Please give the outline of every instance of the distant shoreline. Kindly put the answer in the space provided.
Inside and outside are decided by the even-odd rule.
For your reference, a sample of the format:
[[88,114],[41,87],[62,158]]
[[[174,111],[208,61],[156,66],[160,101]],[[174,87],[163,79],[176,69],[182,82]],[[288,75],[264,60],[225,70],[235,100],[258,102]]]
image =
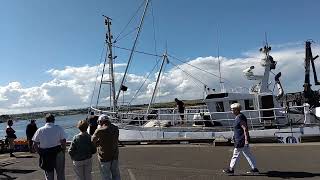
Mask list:
[[88,110],[88,108],[84,108],[80,109],[62,110],[45,111],[41,112],[25,113],[19,114],[1,115],[0,116],[0,123],[2,123],[6,122],[10,119],[17,120],[28,120],[35,119],[44,118],[46,114],[50,113],[54,115],[55,116],[63,116],[72,115],[83,114],[87,114]]
[[[39,112],[26,113],[16,114],[0,115],[0,123],[2,123],[6,122],[10,119],[17,120],[26,120],[44,118],[46,114],[50,113],[54,115],[55,116],[65,116],[69,115],[86,114],[88,113],[88,108],[80,108],[78,109],[58,110],[47,111]],[[176,106],[175,102],[168,102],[164,103],[157,103],[152,106],[154,108],[171,108],[176,107]],[[203,100],[197,99],[199,100],[182,100],[185,104],[185,106],[189,106],[202,105],[204,104]],[[130,108],[143,108],[147,107],[147,104],[144,104],[140,105],[134,105]],[[106,108],[101,108],[104,109],[108,109]]]

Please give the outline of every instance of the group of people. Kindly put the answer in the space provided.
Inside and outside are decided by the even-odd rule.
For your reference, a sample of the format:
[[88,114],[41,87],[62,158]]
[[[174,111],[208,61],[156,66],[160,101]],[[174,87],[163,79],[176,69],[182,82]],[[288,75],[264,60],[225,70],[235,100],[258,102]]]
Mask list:
[[[78,180],[91,180],[92,162],[92,155],[96,153],[98,154],[99,165],[102,179],[105,180],[120,180],[120,173],[118,159],[119,150],[118,145],[119,131],[118,127],[112,124],[109,117],[105,115],[96,116],[92,115],[85,120],[80,120],[77,125],[77,127],[80,131],[80,133],[74,136],[68,150],[66,141],[67,136],[64,130],[61,126],[55,124],[55,117],[51,114],[47,114],[45,118],[46,124],[38,129],[34,120],[31,120],[30,124],[27,125],[26,132],[30,153],[38,152],[39,156],[39,167],[44,170],[45,178],[47,180],[54,180],[55,171],[58,180],[65,180],[65,152],[68,152],[73,162],[74,171]],[[13,153],[14,149],[14,140],[17,138],[12,127],[13,123],[13,120],[8,120],[6,132],[6,136],[9,146],[10,157],[16,157]],[[90,126],[89,130],[90,134],[86,131]],[[100,126],[98,129],[98,121]]]
[[[97,116],[92,115],[87,120],[83,120],[79,121],[78,126],[80,133],[74,136],[68,151],[73,162],[75,172],[79,180],[91,180],[92,160],[92,154],[98,153],[99,164],[102,180],[120,180],[120,173],[118,159],[119,151],[118,147],[119,131],[118,127],[112,124],[109,117],[105,115],[100,115],[98,118],[100,128],[95,127],[91,122],[96,120]],[[92,132],[94,128],[96,128],[92,135],[88,134],[87,131],[90,122],[91,124],[89,132]]]
[[[10,156],[11,157],[15,157],[14,153],[13,155],[14,149],[14,141],[17,137],[15,133],[15,130],[12,128],[13,124],[13,119],[12,121],[11,119],[7,121],[6,136],[5,140],[8,145],[8,149]],[[26,130],[26,135],[28,143],[28,148],[30,152],[30,153],[34,153],[36,151],[34,151],[32,138],[35,133],[37,130],[38,129],[34,119],[29,121],[31,122],[27,125]]]
[[[93,120],[90,118],[96,118],[95,116],[91,116],[88,120],[83,120],[79,121],[77,126],[81,132],[74,136],[70,146],[68,152],[73,162],[74,169],[77,179],[82,180],[91,180],[92,162],[92,154],[98,153],[99,164],[102,180],[120,180],[120,173],[118,163],[118,153],[119,155],[118,144],[119,131],[118,127],[112,124],[109,117],[105,115],[100,115],[98,121],[101,127],[95,130],[91,137],[87,130],[89,125],[88,121]],[[39,166],[45,171],[45,176],[47,180],[54,180],[54,169],[56,172],[58,180],[65,180],[65,167],[66,135],[63,129],[59,126],[54,124],[55,119],[53,115],[50,114],[46,116],[46,124],[37,130],[32,139],[34,142],[34,146],[40,156]]]
[[[88,119],[79,121],[77,125],[80,131],[80,133],[74,136],[72,141],[68,150],[66,148],[66,140],[67,136],[63,128],[54,124],[56,118],[51,114],[47,114],[45,118],[46,124],[42,127],[38,129],[34,121],[31,121],[27,128],[26,132],[29,143],[30,151],[32,152],[36,151],[39,155],[39,165],[44,171],[46,180],[54,180],[54,169],[56,172],[58,180],[65,180],[65,153],[67,150],[73,162],[73,166],[77,179],[82,180],[91,180],[92,162],[92,154],[98,153],[99,164],[102,180],[120,180],[119,162],[118,161],[119,151],[118,147],[119,131],[118,127],[112,124],[109,117],[105,115],[95,116],[92,114]],[[239,158],[241,151],[244,155],[252,169],[247,173],[260,173],[257,168],[255,159],[250,150],[249,145],[250,138],[247,124],[247,120],[244,114],[241,113],[241,106],[238,102],[231,105],[231,110],[235,116],[234,125],[234,150],[229,167],[223,170],[224,173],[233,175],[235,166]],[[9,144],[10,156],[14,158],[13,151],[13,142],[16,137],[15,132],[12,127],[13,121],[9,119],[6,131]],[[184,108],[181,104],[178,99],[176,99],[177,105]],[[90,134],[86,131],[90,125]],[[100,127],[98,129],[97,127],[99,123]]]

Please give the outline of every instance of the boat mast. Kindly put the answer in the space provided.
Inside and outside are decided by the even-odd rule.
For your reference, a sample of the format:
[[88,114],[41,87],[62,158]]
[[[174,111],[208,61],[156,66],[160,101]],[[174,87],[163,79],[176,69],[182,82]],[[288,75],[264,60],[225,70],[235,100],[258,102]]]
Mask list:
[[144,11],[140,21],[140,24],[139,24],[137,33],[135,38],[134,43],[131,49],[131,51],[127,65],[122,79],[121,81],[119,90],[116,96],[115,101],[118,101],[118,99],[122,89],[127,87],[123,87],[125,86],[123,85],[126,77],[129,66],[133,56],[133,52],[135,51],[137,41],[139,37],[142,27],[146,13],[149,3],[150,0],[146,0]]
[[105,18],[105,24],[107,27],[106,42],[108,46],[108,50],[106,58],[107,56],[109,60],[109,77],[111,85],[110,89],[111,89],[113,104],[113,110],[115,110],[117,106],[117,101],[115,93],[115,89],[114,72],[113,61],[116,57],[113,56],[112,47],[112,39],[113,37],[111,33],[111,21],[112,19],[108,17],[104,16]]
[[152,96],[147,109],[146,115],[148,115],[150,108],[154,100],[154,97],[156,93],[160,79],[164,64],[166,62],[168,63],[169,62],[168,59],[167,54],[166,52],[163,56],[162,62],[158,76],[156,81],[155,88],[154,88]]
[[[104,62],[100,82],[97,99],[96,106],[97,109],[98,107],[102,84],[109,84],[110,86],[110,96],[113,96],[111,97],[110,98],[110,110],[111,108],[111,98],[113,101],[113,106],[112,108],[114,111],[117,106],[117,102],[115,99],[115,93],[114,80],[113,61],[116,57],[117,56],[113,57],[112,48],[112,39],[113,37],[111,33],[111,21],[112,19],[108,17],[103,15],[103,16],[105,19],[105,26],[107,27],[106,40],[105,40],[108,46]],[[109,80],[104,81],[103,79],[104,77],[105,68],[107,59],[109,59]]]
[[264,71],[263,75],[253,75],[255,74],[251,71],[254,69],[254,66],[251,66],[243,71],[248,80],[255,80],[259,82],[259,83],[253,86],[251,90],[252,92],[261,93],[267,93],[271,91],[268,88],[269,82],[268,84],[270,71],[276,68],[276,66],[277,62],[273,60],[273,58],[270,54],[271,48],[268,43],[266,38],[266,40],[265,44],[263,48],[260,48],[260,53],[261,51],[264,55],[264,58],[261,59],[261,66],[264,67]]

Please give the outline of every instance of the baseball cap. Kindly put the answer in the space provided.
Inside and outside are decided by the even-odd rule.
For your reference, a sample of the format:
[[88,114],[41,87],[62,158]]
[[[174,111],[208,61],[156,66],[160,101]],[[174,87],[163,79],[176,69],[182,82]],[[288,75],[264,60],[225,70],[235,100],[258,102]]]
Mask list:
[[232,110],[233,109],[237,109],[241,110],[241,106],[240,103],[234,103],[230,106]]
[[105,121],[110,120],[110,117],[104,114],[103,114],[99,116],[98,121]]

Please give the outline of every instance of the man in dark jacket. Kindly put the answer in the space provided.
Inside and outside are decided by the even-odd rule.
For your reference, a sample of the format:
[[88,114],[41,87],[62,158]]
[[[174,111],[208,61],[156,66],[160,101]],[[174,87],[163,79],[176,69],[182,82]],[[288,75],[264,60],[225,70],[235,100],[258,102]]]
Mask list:
[[103,180],[120,180],[120,174],[118,162],[118,156],[119,152],[118,145],[119,131],[118,127],[112,124],[109,117],[105,115],[100,115],[98,121],[100,123],[101,127],[96,130],[92,137],[92,142],[96,145],[98,154],[98,158],[100,163],[100,167],[101,175]]
[[234,115],[236,116],[234,122],[234,146],[235,146],[231,160],[229,168],[223,170],[224,173],[229,174],[233,174],[234,172],[234,168],[240,156],[241,151],[242,152],[246,158],[251,168],[252,169],[246,173],[259,173],[259,170],[257,169],[256,162],[254,157],[250,151],[249,144],[249,140],[250,138],[247,123],[247,118],[241,112],[240,114],[241,109],[241,105],[239,103],[235,103],[231,105],[231,109]]
[[28,145],[30,153],[34,153],[33,144],[32,138],[35,133],[37,130],[38,129],[37,126],[35,122],[35,120],[31,120],[29,124],[27,125],[26,130],[26,134],[28,142]]

